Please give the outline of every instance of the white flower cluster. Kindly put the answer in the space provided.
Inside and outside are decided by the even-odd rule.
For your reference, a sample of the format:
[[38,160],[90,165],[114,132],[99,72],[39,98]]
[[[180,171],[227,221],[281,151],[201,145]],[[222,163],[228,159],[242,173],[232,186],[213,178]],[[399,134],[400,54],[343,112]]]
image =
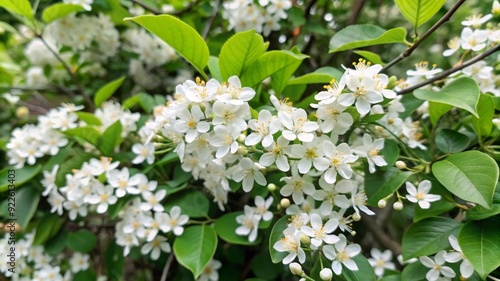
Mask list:
[[94,114],[101,120],[102,125],[96,128],[98,131],[103,132],[110,126],[119,120],[122,126],[122,132],[121,136],[126,137],[129,133],[137,130],[137,124],[136,124],[140,117],[140,113],[131,113],[129,109],[124,109],[119,103],[111,101],[107,101],[102,103],[101,107],[96,109]]
[[[46,253],[43,246],[33,244],[35,233],[26,233],[24,237],[16,242],[16,250],[15,273],[9,272],[7,256],[3,254],[0,258],[0,271],[4,276],[9,277],[15,281],[40,281],[44,280],[65,281],[73,280],[73,275],[81,271],[88,270],[90,263],[90,255],[76,252],[68,259],[63,255],[54,256]],[[12,247],[8,245],[8,237],[0,238],[0,246],[3,250]]]
[[94,0],[63,0],[64,3],[78,5],[82,6],[85,10],[90,11],[91,9],[91,3],[92,5]]
[[288,17],[286,11],[292,7],[292,1],[288,0],[259,0],[258,5],[252,0],[229,0],[223,4],[224,8],[223,17],[229,21],[228,29],[231,30],[233,29],[237,32],[248,30],[254,28],[259,33],[263,33],[266,37],[273,31],[280,30],[281,27],[279,21]]
[[236,229],[236,234],[244,236],[248,236],[249,242],[255,241],[257,237],[258,231],[259,221],[269,221],[273,218],[273,214],[268,210],[271,205],[273,201],[273,197],[270,197],[265,200],[260,196],[256,196],[255,201],[256,207],[252,207],[247,205],[244,206],[244,214],[237,216],[236,220],[241,226]]
[[428,180],[424,180],[418,184],[418,189],[410,182],[406,182],[406,187],[408,194],[406,197],[410,202],[417,203],[423,209],[430,209],[430,203],[440,200],[442,196],[433,194],[428,194],[432,186],[431,182]]

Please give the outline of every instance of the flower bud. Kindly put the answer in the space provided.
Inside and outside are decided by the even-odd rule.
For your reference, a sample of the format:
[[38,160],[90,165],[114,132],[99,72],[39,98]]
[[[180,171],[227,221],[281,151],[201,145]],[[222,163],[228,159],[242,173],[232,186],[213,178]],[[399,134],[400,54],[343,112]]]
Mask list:
[[286,208],[290,206],[290,200],[287,198],[283,198],[282,200],[281,198],[280,205],[282,208]]
[[329,268],[325,268],[320,271],[320,278],[325,281],[330,281],[332,279],[333,275],[332,270]]
[[382,199],[378,201],[378,207],[381,208],[385,208],[387,203],[387,201],[383,199]]
[[352,236],[356,236],[357,232],[353,230],[353,231],[350,232]]
[[301,243],[306,244],[310,244],[310,240],[311,241],[309,236],[303,233],[300,234],[300,239]]
[[398,80],[396,76],[391,76],[389,79],[388,83],[386,87],[388,89],[393,89],[397,84]]
[[237,140],[239,140],[237,141],[243,143],[245,141],[246,137],[246,135],[244,134],[240,134]]
[[276,190],[277,186],[275,184],[271,183],[270,182],[267,186],[267,188],[270,192],[274,192]]
[[289,264],[289,268],[291,273],[295,275],[301,275],[303,271],[301,265],[299,263],[293,262]]
[[247,155],[248,154],[248,150],[247,147],[240,145],[238,148],[238,152],[237,150],[238,154],[239,154],[243,156]]
[[399,211],[403,209],[403,203],[401,202],[395,202],[393,205],[393,209],[397,211]]
[[354,213],[352,216],[353,221],[357,221],[361,220],[361,216],[357,213]]
[[298,280],[300,281],[306,281],[306,279],[305,278],[301,278],[301,279]]
[[405,162],[401,161],[396,161],[395,166],[399,169],[405,169],[407,167]]
[[495,17],[500,15],[500,4],[498,0],[494,0],[492,7],[492,11],[491,11],[492,13]]
[[29,115],[30,111],[29,110],[26,106],[21,106],[17,108],[15,112],[15,116],[20,119],[26,119]]

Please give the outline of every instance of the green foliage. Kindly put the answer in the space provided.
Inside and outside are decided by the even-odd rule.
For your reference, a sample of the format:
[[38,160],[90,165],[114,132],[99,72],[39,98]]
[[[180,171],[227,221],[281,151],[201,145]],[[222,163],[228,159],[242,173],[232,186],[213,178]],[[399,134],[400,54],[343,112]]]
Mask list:
[[386,30],[378,26],[367,24],[355,25],[349,26],[339,31],[330,39],[329,50],[330,53],[370,46],[393,43],[405,43],[406,31],[404,28],[395,28],[388,30]]
[[81,5],[71,4],[61,3],[57,3],[48,7],[43,11],[42,18],[46,23],[49,23],[60,18],[62,18],[70,14],[75,12],[79,12],[84,10],[82,6]]
[[99,149],[103,154],[103,155],[110,156],[114,151],[115,147],[119,146],[122,140],[122,135],[121,137],[122,129],[122,125],[120,120],[118,120],[110,126],[103,132],[102,136],[99,141],[98,147]]
[[426,22],[434,16],[440,9],[444,4],[447,0],[395,0],[396,4],[403,15],[415,28],[415,29]]
[[473,116],[473,125],[476,132],[479,136],[489,136],[493,126],[493,124],[491,121],[494,117],[495,110],[493,102],[492,97],[488,95],[482,94],[477,105],[477,109],[479,118]]
[[209,51],[204,39],[191,27],[189,25],[174,17],[169,15],[161,15],[157,16],[149,15],[145,15],[132,18],[128,18],[125,20],[130,20],[139,24],[157,36],[168,44],[180,54],[185,59],[194,66],[196,70],[206,78],[206,75],[203,69],[207,66],[209,59]]
[[273,263],[280,263],[287,254],[283,252],[279,252],[274,249],[273,247],[276,242],[283,237],[283,232],[287,227],[289,220],[290,216],[284,216],[278,220],[274,225],[271,232],[269,239],[269,252]]
[[488,155],[478,151],[467,151],[451,155],[443,160],[436,162],[432,165],[432,172],[442,185],[457,196],[480,205],[487,208],[491,206],[496,185],[497,185],[499,174],[499,168],[495,161]]
[[301,76],[290,79],[287,84],[289,85],[312,84],[329,84],[332,79],[338,80],[342,77],[342,72],[335,68],[326,66],[328,67],[322,67],[317,69],[313,72],[305,74]]
[[31,186],[27,186],[17,191],[16,198],[16,215],[17,221],[22,229],[26,229],[28,225],[35,213],[37,209],[41,195],[40,192]]
[[432,217],[420,221],[413,224],[405,233],[402,240],[402,255],[405,260],[417,257],[433,254],[448,247],[449,243],[448,239],[449,235],[457,235],[461,225],[460,223],[452,219],[443,217]]
[[378,54],[368,51],[364,51],[358,50],[353,52],[364,58],[368,61],[374,64],[386,65]]
[[115,91],[122,85],[126,77],[124,76],[121,77],[110,82],[105,85],[98,90],[94,97],[94,102],[97,107],[101,107],[102,103],[112,96]]
[[217,247],[217,235],[214,229],[209,226],[204,225],[200,226],[192,226],[185,229],[183,234],[175,240],[173,247],[174,253],[179,263],[191,271],[195,279],[199,276],[214,254]]
[[79,231],[69,233],[67,240],[67,247],[72,250],[77,252],[86,253],[90,252],[91,250],[95,248],[97,241],[97,237],[92,232],[88,230],[83,229],[81,230],[77,230]]
[[48,240],[56,235],[61,227],[63,222],[61,218],[56,214],[50,214],[45,216],[39,221],[35,235],[33,243],[36,245],[42,245]]
[[192,218],[207,217],[209,209],[209,201],[203,193],[199,191],[188,191],[169,197],[168,201],[165,205],[165,209],[168,210],[175,206],[179,206],[181,209],[183,214],[185,214]]
[[[9,185],[15,185],[17,188],[34,177],[41,171],[42,167],[41,165],[36,165],[34,166],[27,166],[20,169],[15,169],[11,166],[7,167],[0,171],[0,192],[3,192],[7,190]],[[11,170],[15,170],[15,177],[13,178],[9,177],[9,175]]]
[[459,244],[465,256],[471,263],[482,279],[486,279],[487,275],[500,266],[500,246],[498,242],[500,239],[500,230],[498,227],[498,221],[494,220],[485,220],[483,221],[473,221],[465,224],[460,232],[458,239]]
[[217,219],[215,223],[214,227],[221,239],[233,244],[244,245],[255,245],[260,243],[262,237],[258,236],[256,240],[252,242],[250,242],[247,236],[240,236],[235,233],[236,228],[241,225],[236,221],[236,217],[244,213],[242,212],[235,212],[229,213],[224,215]]
[[443,129],[437,134],[435,139],[436,145],[438,149],[445,153],[457,153],[462,151],[466,149],[470,142],[468,137],[461,133],[454,130],[447,129]]
[[358,269],[357,271],[350,270],[343,265],[342,276],[348,281],[374,281],[378,279],[374,272],[373,268],[365,257],[361,254],[359,254],[351,259],[357,263]]
[[19,16],[25,17],[31,20],[33,19],[33,13],[31,5],[29,1],[27,0],[0,0],[0,7],[2,7],[11,13],[14,14],[21,15]]
[[368,199],[367,203],[372,206],[377,206],[378,201],[386,197],[394,192],[402,185],[403,185],[412,174],[411,172],[403,172],[396,168],[392,167],[385,171],[379,170],[372,174],[367,174],[365,182],[365,190],[367,193],[369,199]]
[[493,196],[493,202],[491,206],[491,208],[486,208],[482,206],[478,205],[474,207],[466,212],[466,217],[469,219],[473,220],[477,220],[486,219],[486,218],[500,214],[500,182],[496,187],[495,192]]

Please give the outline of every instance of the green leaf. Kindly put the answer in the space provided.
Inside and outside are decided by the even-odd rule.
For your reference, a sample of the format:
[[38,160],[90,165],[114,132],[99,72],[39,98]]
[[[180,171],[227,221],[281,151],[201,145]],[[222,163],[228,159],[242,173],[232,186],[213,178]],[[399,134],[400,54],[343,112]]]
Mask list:
[[110,10],[107,14],[111,17],[112,22],[116,25],[125,25],[124,19],[130,16],[130,14],[127,9],[126,9],[121,5],[119,0],[105,0],[105,1],[110,8]]
[[29,1],[27,0],[0,0],[0,7],[4,8],[11,13],[23,16],[29,19],[33,19],[33,13],[31,5]]
[[447,0],[395,0],[396,4],[403,15],[412,25],[416,28],[428,21],[431,18],[439,11],[446,1]]
[[99,126],[103,124],[102,123],[100,119],[93,114],[88,112],[84,112],[82,111],[80,112],[76,112],[77,115],[80,120],[83,121],[89,125]]
[[410,281],[422,281],[427,280],[426,278],[426,274],[429,270],[428,268],[423,265],[419,262],[415,262],[405,266],[402,272],[401,279],[399,280]]
[[[435,142],[438,149],[445,153],[455,153],[460,152],[464,150],[468,147],[469,143],[469,138],[465,135],[461,133],[454,130],[447,129],[443,129],[436,135]],[[491,124],[491,119],[490,122]]]
[[87,153],[80,149],[73,149],[71,154],[69,156],[65,161],[61,163],[56,177],[56,186],[61,187],[65,185],[66,181],[65,175],[71,174],[73,169],[80,169],[83,163],[95,157],[93,154]]
[[101,138],[101,133],[95,129],[90,127],[77,127],[79,128],[70,129],[63,132],[67,136],[80,138],[86,141],[95,146],[97,146],[98,145]]
[[203,70],[207,64],[209,59],[209,51],[204,39],[192,27],[180,20],[170,15],[160,15],[156,16],[152,15],[137,16],[139,17],[128,18],[125,20],[130,20],[139,24],[168,44],[180,54],[185,59],[195,67],[197,71],[203,75],[206,79],[206,75]]
[[206,196],[200,191],[186,191],[188,192],[183,192],[170,197],[168,201],[165,205],[165,208],[168,212],[173,206],[178,206],[182,209],[182,214],[185,214],[192,218],[206,217],[208,216],[209,206],[210,203]]
[[45,215],[38,224],[33,243],[36,245],[42,245],[48,240],[56,235],[63,223],[62,219],[58,214],[52,213],[54,214]]
[[124,262],[125,259],[123,255],[123,248],[116,245],[115,241],[110,241],[104,253],[103,262],[108,276],[113,277],[112,281],[113,280],[120,280],[123,272]]
[[479,118],[473,117],[472,121],[474,128],[478,135],[483,136],[487,136],[490,134],[493,125],[492,120],[494,118],[494,114],[495,110],[492,98],[488,95],[482,94],[480,96],[479,102],[477,106],[477,110],[479,114]]
[[[28,181],[37,175],[41,171],[42,167],[40,164],[35,166],[26,166],[22,168],[18,169],[14,168],[11,166],[7,167],[0,171],[0,192],[3,192],[7,190],[9,185],[14,184],[16,188],[21,186],[24,183]],[[8,180],[11,179],[11,182]],[[11,172],[14,171],[14,173]]]
[[367,193],[368,197],[367,204],[373,206],[377,206],[378,201],[386,197],[394,192],[405,183],[412,173],[407,171],[403,172],[396,168],[392,167],[385,171],[379,170],[372,174],[367,174],[365,181],[365,189]]
[[496,187],[495,192],[493,198],[493,202],[491,206],[491,209],[488,209],[482,206],[478,205],[471,209],[466,212],[466,216],[468,219],[475,220],[479,220],[487,218],[495,215],[500,214],[500,183],[498,183]]
[[75,273],[72,279],[74,281],[81,281],[96,280],[97,278],[95,271],[92,269],[88,269],[84,271],[80,271],[76,273]]
[[63,228],[51,239],[45,243],[45,252],[48,252],[47,253],[55,256],[56,255],[62,253],[66,246],[68,234],[69,233],[67,229]]
[[424,100],[446,104],[466,110],[473,114],[474,116],[479,117],[477,111],[477,106],[480,96],[480,91],[478,85],[473,79],[466,77],[462,77],[453,81],[444,87],[438,92],[430,90],[419,89],[414,91],[414,95],[418,98]]
[[236,217],[244,213],[242,212],[235,212],[233,213],[229,213],[222,216],[215,222],[215,229],[220,237],[224,240],[228,242],[233,244],[244,245],[255,245],[260,243],[262,237],[259,234],[257,238],[254,242],[249,242],[248,236],[240,236],[235,233],[236,228],[241,225],[236,221]]
[[[282,69],[274,73],[271,77],[271,86],[277,95],[280,95],[283,91],[286,86],[287,86],[288,82],[292,76],[298,68],[302,62],[302,60],[299,60]],[[302,55],[299,50],[296,46],[290,51],[297,55]]]
[[26,229],[30,221],[35,213],[36,212],[41,195],[39,191],[34,188],[30,186],[26,186],[26,187],[19,190],[17,192],[15,200],[16,200],[16,217],[19,224],[22,230]]
[[48,7],[43,11],[42,18],[46,23],[49,23],[53,21],[66,16],[70,14],[84,10],[82,6],[81,5],[71,4],[61,3],[57,3]]
[[364,51],[358,50],[353,52],[364,58],[368,61],[374,64],[386,65],[378,54],[368,51]]
[[217,235],[214,229],[209,226],[203,225],[201,226],[192,226],[185,229],[183,234],[176,239],[173,245],[173,250],[178,262],[192,272],[195,279],[200,275],[205,267],[214,255],[217,247]]
[[403,95],[402,99],[401,97],[401,102],[404,106],[405,107],[405,111],[401,113],[400,114],[400,118],[404,119],[407,117],[411,116],[415,110],[421,106],[424,102],[424,101],[419,99],[415,97],[413,93],[408,93],[410,94]]
[[212,77],[218,81],[219,81],[221,82],[225,80],[222,77],[221,71],[219,65],[219,60],[217,57],[211,56],[210,55],[209,60],[207,65],[209,70]]
[[322,67],[317,69],[313,72],[288,80],[288,85],[309,84],[328,84],[334,79],[339,81],[342,76],[342,72],[336,68],[330,67]]
[[252,29],[244,32],[237,33],[230,38],[226,42],[222,47],[219,59],[219,65],[223,80],[226,81],[229,77],[234,75],[241,76],[245,68],[251,64],[266,51],[269,43],[264,43],[263,37]]
[[395,28],[388,30],[386,30],[378,26],[367,24],[362,24],[360,25],[354,25],[348,26],[338,32],[331,38],[329,46],[329,53],[376,45],[394,43],[405,43],[406,31],[404,28]]
[[443,214],[443,213],[453,209],[456,207],[456,203],[453,198],[450,192],[443,187],[437,180],[431,179],[432,183],[432,187],[429,193],[432,194],[440,195],[442,199],[438,203],[434,203],[430,205],[429,209],[415,208],[414,222],[417,222],[421,220],[426,218],[433,217]]
[[399,157],[400,149],[396,141],[390,139],[386,139],[384,142],[384,146],[380,152],[380,153],[384,158],[384,159],[387,163],[388,168],[393,166]]
[[499,168],[495,161],[491,157],[484,153],[477,151],[467,151],[451,155],[443,160],[436,162],[432,165],[432,171],[434,175],[444,187],[457,196],[470,202],[476,203],[486,208],[490,208],[492,202],[493,196],[499,177]]
[[74,251],[83,253],[87,253],[94,249],[96,245],[97,239],[95,235],[90,231],[88,230],[83,229],[75,232],[69,233],[67,243],[68,248]]
[[289,221],[290,216],[287,215],[279,219],[274,225],[271,232],[269,239],[269,250],[272,262],[275,263],[280,263],[287,255],[287,253],[283,252],[279,252],[274,249],[273,247],[276,242],[283,237],[283,231],[287,228]]
[[98,147],[99,149],[104,155],[109,156],[114,152],[115,147],[119,146],[122,141],[122,135],[121,137],[122,129],[122,125],[120,120],[118,120],[106,129],[103,133],[101,138],[100,139]]
[[441,117],[453,108],[453,106],[448,104],[433,102],[429,102],[428,110],[429,112],[431,123],[435,127]]
[[498,227],[498,221],[485,220],[483,221],[473,221],[464,225],[458,237],[458,242],[465,256],[470,262],[481,277],[481,278],[485,280],[488,274],[500,266],[500,244],[498,243],[500,240],[500,230]]
[[104,101],[105,101],[110,97],[111,97],[116,90],[123,84],[125,77],[126,76],[121,76],[121,77],[110,82],[105,85],[98,90],[94,97],[94,102],[96,106],[96,107],[100,107]]
[[461,227],[461,224],[455,220],[443,217],[435,217],[422,220],[410,226],[403,236],[402,243],[402,255],[405,260],[422,256],[431,255],[439,251],[448,247],[449,245],[448,237],[452,234],[456,235]]
[[259,280],[274,280],[283,273],[283,266],[280,264],[276,264],[272,263],[270,256],[268,251],[264,249],[260,253],[254,256],[251,262],[251,267],[256,277],[263,278]]
[[361,253],[351,259],[358,265],[358,270],[354,271],[347,268],[343,264],[342,276],[348,281],[373,281],[377,280],[377,276],[376,276],[373,268],[368,261]]
[[254,86],[261,82],[266,78],[281,70],[294,65],[298,62],[303,60],[309,56],[300,54],[300,55],[294,53],[290,51],[270,51],[262,55],[254,62],[244,69],[243,73],[240,79],[243,86]]

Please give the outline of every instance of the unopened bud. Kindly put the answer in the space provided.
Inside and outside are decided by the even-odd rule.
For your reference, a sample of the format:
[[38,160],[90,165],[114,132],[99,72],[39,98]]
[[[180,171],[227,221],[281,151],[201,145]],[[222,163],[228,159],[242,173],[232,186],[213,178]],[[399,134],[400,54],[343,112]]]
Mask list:
[[492,7],[492,11],[491,11],[494,16],[499,16],[500,14],[500,4],[498,0],[495,0],[493,3]]
[[405,162],[401,161],[396,161],[395,166],[399,169],[405,169],[407,167]]
[[397,211],[399,211],[403,209],[403,203],[401,202],[395,202],[393,205],[393,209]]
[[299,263],[293,262],[289,264],[289,268],[291,273],[295,275],[301,275],[303,271],[301,265]]
[[239,154],[243,156],[248,154],[248,150],[247,147],[240,145],[238,148],[238,152],[237,150],[238,154]]
[[350,232],[352,236],[356,236],[357,232],[353,230],[353,231]]
[[277,186],[275,184],[271,183],[270,182],[267,186],[267,188],[270,192],[274,192],[276,190]]
[[310,244],[310,240],[311,241],[309,236],[303,233],[300,234],[300,239],[301,243],[306,244]]
[[15,112],[15,116],[20,119],[26,119],[29,115],[29,109],[25,106],[21,106],[17,108]]
[[280,205],[282,208],[286,208],[290,206],[290,200],[286,198],[283,198],[282,200],[281,198]]
[[387,203],[387,201],[383,199],[382,199],[378,201],[378,207],[381,208],[385,208]]
[[357,213],[354,213],[352,216],[353,221],[357,221],[361,220],[361,216]]
[[306,279],[305,278],[301,278],[301,279],[298,280],[300,281],[306,281]]
[[240,134],[238,138],[238,142],[244,143],[243,142],[245,141],[246,137],[246,135],[244,134]]
[[332,270],[329,268],[325,268],[320,271],[320,278],[325,281],[330,281],[332,279],[333,275]]
[[397,84],[398,79],[397,78],[396,76],[391,76],[389,79],[388,83],[386,87],[388,89],[393,89]]

